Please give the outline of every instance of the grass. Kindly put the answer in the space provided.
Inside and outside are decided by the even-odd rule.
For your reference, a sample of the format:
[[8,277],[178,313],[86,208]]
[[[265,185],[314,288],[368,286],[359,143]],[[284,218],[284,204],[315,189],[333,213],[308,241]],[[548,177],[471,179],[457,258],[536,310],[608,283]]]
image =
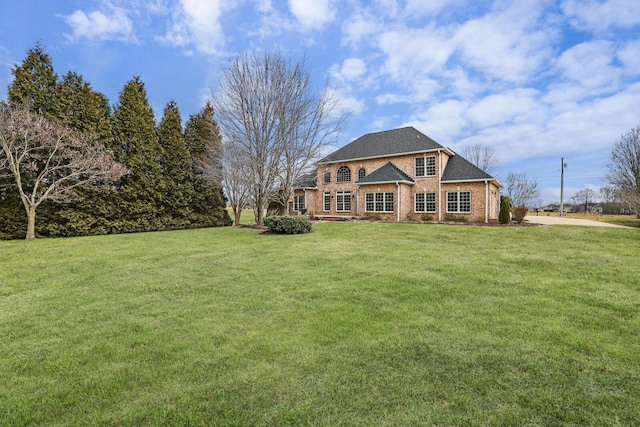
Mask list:
[[0,425],[460,425],[599,426],[634,425],[640,417],[640,234],[636,230],[583,227],[479,227],[355,222],[315,224],[313,233],[293,236],[261,235],[251,228],[226,228],[0,243]]

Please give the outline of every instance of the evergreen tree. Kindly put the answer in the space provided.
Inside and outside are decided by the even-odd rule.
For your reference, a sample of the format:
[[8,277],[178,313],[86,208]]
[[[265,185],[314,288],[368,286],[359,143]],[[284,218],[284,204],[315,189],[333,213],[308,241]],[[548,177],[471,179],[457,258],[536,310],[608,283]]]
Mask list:
[[500,201],[499,222],[502,224],[508,224],[511,220],[511,199],[507,196],[500,196]]
[[82,76],[70,71],[62,79],[56,86],[55,111],[57,120],[68,127],[79,132],[93,134],[106,143],[111,144],[111,123],[110,119],[111,111],[107,97],[103,94],[92,89],[89,83],[84,80]]
[[222,167],[222,140],[219,128],[214,118],[214,111],[211,104],[207,103],[199,113],[191,115],[185,126],[185,142],[191,157],[191,161],[194,178],[194,198],[192,204],[194,219],[200,226],[210,226],[231,225],[232,221],[226,209],[226,201],[221,187]]
[[[11,107],[27,108],[32,111],[41,114],[50,119],[55,117],[55,95],[58,76],[55,73],[50,56],[46,54],[42,46],[38,43],[27,52],[27,56],[20,65],[15,65],[11,71],[14,78],[8,89],[8,101]],[[28,224],[23,213],[23,207],[18,190],[13,179],[9,176],[0,175],[0,237],[13,238],[24,236]],[[43,206],[43,218],[47,208]]]
[[41,45],[37,43],[34,48],[29,50],[25,59],[22,64],[14,67],[11,72],[15,78],[8,88],[8,98],[9,104],[13,107],[24,107],[49,119],[55,119],[56,115],[55,109],[56,87],[58,78],[54,71],[51,59],[45,52]]
[[[101,93],[94,91],[81,75],[69,71],[56,86],[55,109],[57,121],[76,131],[95,135],[99,141],[109,147],[113,147],[111,131],[111,110],[107,97]],[[115,209],[112,199],[115,194],[111,191],[96,191],[89,189],[79,190],[79,201],[70,204],[58,205],[51,203],[44,203],[40,217],[45,219],[46,229],[39,229],[39,234],[51,236],[66,236],[96,234],[106,234],[111,227],[108,218],[112,217]]]
[[171,218],[171,227],[183,228],[189,225],[191,210],[191,204],[194,196],[193,177],[190,155],[186,147],[182,131],[181,119],[177,104],[171,100],[165,107],[163,116],[158,127],[158,139],[163,152],[160,161],[165,181],[163,199],[163,209],[166,215]]
[[119,103],[115,106],[112,117],[113,149],[116,160],[128,167],[131,173],[120,180],[117,201],[118,216],[115,232],[144,231],[162,229],[163,205],[162,200],[165,190],[165,185],[160,164],[162,153],[156,132],[153,111],[149,105],[144,84],[137,75],[125,85],[119,96]]

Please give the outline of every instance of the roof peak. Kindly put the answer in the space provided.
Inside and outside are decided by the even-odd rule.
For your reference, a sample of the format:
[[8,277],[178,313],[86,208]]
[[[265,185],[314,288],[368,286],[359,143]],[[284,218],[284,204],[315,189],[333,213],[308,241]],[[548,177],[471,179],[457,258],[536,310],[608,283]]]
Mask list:
[[359,159],[372,158],[399,155],[410,153],[439,150],[446,148],[441,145],[423,133],[411,126],[376,132],[366,134],[358,138],[327,156],[323,160],[329,162],[335,162]]

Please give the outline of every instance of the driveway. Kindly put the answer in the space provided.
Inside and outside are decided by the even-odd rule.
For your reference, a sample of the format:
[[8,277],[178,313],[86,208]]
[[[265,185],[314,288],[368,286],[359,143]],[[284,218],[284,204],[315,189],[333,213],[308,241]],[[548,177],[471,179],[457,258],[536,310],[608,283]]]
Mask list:
[[589,226],[609,227],[624,228],[632,228],[624,226],[597,221],[582,219],[541,215],[542,216],[531,215],[527,215],[524,220],[532,224],[553,225],[566,225]]

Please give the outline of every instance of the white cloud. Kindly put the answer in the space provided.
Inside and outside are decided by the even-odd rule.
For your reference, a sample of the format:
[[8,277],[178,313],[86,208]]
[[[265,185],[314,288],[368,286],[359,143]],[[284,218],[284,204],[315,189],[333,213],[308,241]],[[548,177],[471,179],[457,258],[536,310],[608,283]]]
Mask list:
[[588,88],[598,88],[615,86],[620,76],[620,69],[612,65],[615,58],[615,48],[612,42],[600,40],[599,41],[587,42],[579,44],[569,49],[562,54],[558,60],[558,67],[566,80],[578,82]]
[[623,73],[626,75],[633,75],[637,76],[640,72],[640,40],[634,40],[627,43],[619,50],[617,55],[622,64],[623,68]]
[[174,12],[173,22],[165,35],[158,39],[168,44],[179,46],[185,46],[193,43],[199,51],[209,54],[217,53],[224,45],[225,39],[221,26],[220,19],[222,12],[222,4],[220,0],[211,0],[207,1],[193,0],[180,0]]
[[384,67],[386,72],[395,80],[405,80],[419,74],[426,74],[443,68],[456,47],[451,42],[446,31],[432,27],[420,29],[406,29],[384,32],[379,36],[378,47],[386,56]]
[[461,49],[462,58],[467,61],[467,65],[481,71],[494,78],[508,82],[521,83],[538,74],[553,53],[551,47],[556,34],[555,30],[544,23],[543,11],[545,6],[543,1],[522,1],[513,3],[507,9],[491,12],[483,16],[466,22],[457,29],[455,37],[456,43]]
[[370,40],[379,32],[383,25],[376,16],[365,10],[361,10],[353,14],[344,21],[342,27],[342,35],[341,44],[350,46],[354,49],[362,43]]
[[366,70],[366,65],[362,59],[356,58],[349,58],[344,61],[340,71],[340,74],[348,81],[353,81],[361,78],[365,74]]
[[264,13],[269,12],[273,10],[272,1],[270,0],[254,0],[257,6],[256,6],[259,11]]
[[566,0],[561,3],[561,8],[565,15],[569,18],[572,25],[578,29],[599,32],[617,28],[631,28],[640,25],[640,2],[632,0]]
[[465,112],[469,106],[467,102],[455,100],[449,100],[437,104],[425,110],[412,115],[411,119],[403,125],[408,125],[413,126],[422,131],[443,145],[449,145],[456,140],[469,124],[465,116]]
[[404,13],[408,17],[419,17],[437,14],[438,13],[446,9],[458,8],[463,7],[467,2],[467,0],[407,0],[407,2]]
[[365,103],[361,100],[352,95],[336,92],[336,95],[339,96],[339,100],[337,108],[334,113],[340,114],[338,113],[349,112],[358,115],[365,111],[366,107]]
[[87,13],[78,9],[70,15],[63,18],[73,31],[68,37],[72,42],[74,42],[84,39],[91,41],[97,41],[114,40],[126,42],[136,42],[133,30],[133,25],[125,10],[115,7],[111,7],[105,12],[98,10]]
[[487,96],[475,103],[466,113],[474,125],[481,127],[492,126],[501,123],[508,123],[514,121],[525,121],[530,122],[535,119],[538,120],[542,117],[538,112],[540,105],[536,99],[538,91],[531,89],[517,89]]
[[328,0],[315,0],[311,1],[307,0],[288,0],[291,13],[296,17],[305,30],[312,30],[321,28],[334,19],[333,3]]

